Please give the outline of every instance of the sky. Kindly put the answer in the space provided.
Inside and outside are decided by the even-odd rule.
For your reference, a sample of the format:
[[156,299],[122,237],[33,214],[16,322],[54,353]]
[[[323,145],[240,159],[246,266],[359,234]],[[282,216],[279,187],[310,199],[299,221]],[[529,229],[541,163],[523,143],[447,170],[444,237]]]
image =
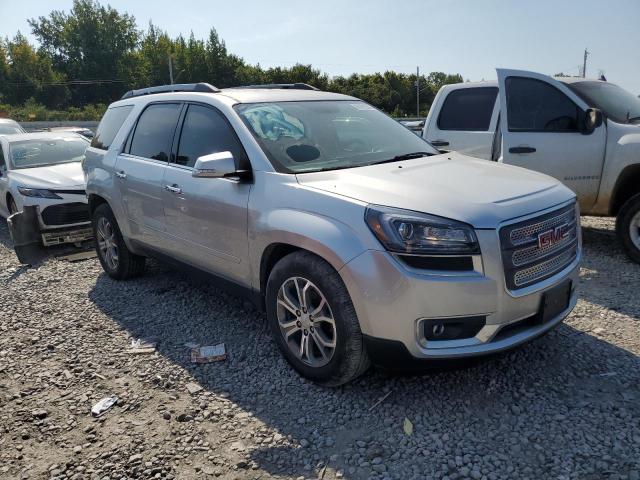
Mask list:
[[[418,65],[421,72],[442,71],[448,73],[459,73],[467,80],[496,79],[495,67],[531,70],[553,75],[560,72],[577,76],[583,59],[584,49],[588,48],[587,76],[596,77],[603,71],[606,78],[638,95],[640,91],[640,45],[637,40],[640,21],[640,0],[347,0],[297,1],[287,0],[179,0],[111,0],[104,3],[133,15],[141,29],[146,29],[150,20],[173,36],[193,32],[197,38],[206,38],[211,27],[215,27],[229,50],[253,64],[259,63],[264,67],[293,65],[297,62],[311,64],[332,76],[386,71],[415,72]],[[70,10],[73,0],[0,0],[0,37],[12,37],[19,30],[35,43],[26,18],[45,16],[52,10]]]

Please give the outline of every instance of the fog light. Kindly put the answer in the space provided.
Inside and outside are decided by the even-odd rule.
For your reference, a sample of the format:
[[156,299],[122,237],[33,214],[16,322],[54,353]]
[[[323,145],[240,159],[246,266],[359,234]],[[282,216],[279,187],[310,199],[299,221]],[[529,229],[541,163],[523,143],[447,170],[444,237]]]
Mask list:
[[438,337],[442,336],[445,332],[445,325],[441,323],[438,323],[433,325],[432,330],[433,336]]
[[424,336],[427,341],[433,341],[454,340],[471,338],[477,335],[480,330],[484,327],[486,320],[486,316],[476,316],[472,317],[461,317],[441,319],[423,319],[423,328]]

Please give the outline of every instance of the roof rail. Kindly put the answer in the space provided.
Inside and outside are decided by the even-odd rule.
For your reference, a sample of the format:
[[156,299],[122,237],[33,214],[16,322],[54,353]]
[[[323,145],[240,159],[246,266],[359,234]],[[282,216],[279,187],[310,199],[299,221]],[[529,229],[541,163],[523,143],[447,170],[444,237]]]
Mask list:
[[292,83],[290,84],[268,84],[248,85],[244,86],[232,87],[233,88],[262,89],[287,89],[310,90],[319,90],[319,89],[311,85],[303,83]]
[[208,83],[200,83],[178,84],[174,84],[150,87],[134,90],[127,91],[121,98],[123,99],[152,94],[171,92],[195,92],[216,93],[221,91],[219,89]]

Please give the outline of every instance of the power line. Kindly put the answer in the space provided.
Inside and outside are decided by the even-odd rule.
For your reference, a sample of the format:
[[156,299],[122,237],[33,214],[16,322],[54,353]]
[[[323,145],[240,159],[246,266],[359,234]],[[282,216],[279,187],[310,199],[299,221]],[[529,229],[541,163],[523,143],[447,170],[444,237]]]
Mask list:
[[14,86],[30,86],[36,84],[46,86],[58,86],[81,85],[92,85],[99,84],[120,83],[124,83],[126,80],[114,79],[100,79],[96,80],[78,80],[60,81],[40,82],[36,80],[29,82],[6,82],[6,84]]

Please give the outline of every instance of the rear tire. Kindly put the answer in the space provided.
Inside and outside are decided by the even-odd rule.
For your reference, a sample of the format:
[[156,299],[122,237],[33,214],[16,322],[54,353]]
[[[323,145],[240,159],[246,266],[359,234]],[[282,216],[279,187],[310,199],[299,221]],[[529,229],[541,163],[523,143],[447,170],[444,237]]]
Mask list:
[[[366,371],[370,364],[357,316],[346,288],[337,272],[325,261],[309,252],[298,251],[288,255],[279,261],[270,273],[266,288],[266,302],[267,318],[274,340],[288,362],[303,376],[324,386],[338,386],[351,381]],[[306,347],[306,355],[302,353]]]
[[92,218],[92,223],[97,255],[102,266],[106,273],[111,277],[118,280],[125,280],[139,276],[144,272],[145,266],[145,257],[134,254],[127,248],[114,215],[109,206],[104,202],[94,210]]
[[626,201],[618,213],[616,221],[616,228],[617,234],[629,258],[636,263],[640,263],[640,193]]

